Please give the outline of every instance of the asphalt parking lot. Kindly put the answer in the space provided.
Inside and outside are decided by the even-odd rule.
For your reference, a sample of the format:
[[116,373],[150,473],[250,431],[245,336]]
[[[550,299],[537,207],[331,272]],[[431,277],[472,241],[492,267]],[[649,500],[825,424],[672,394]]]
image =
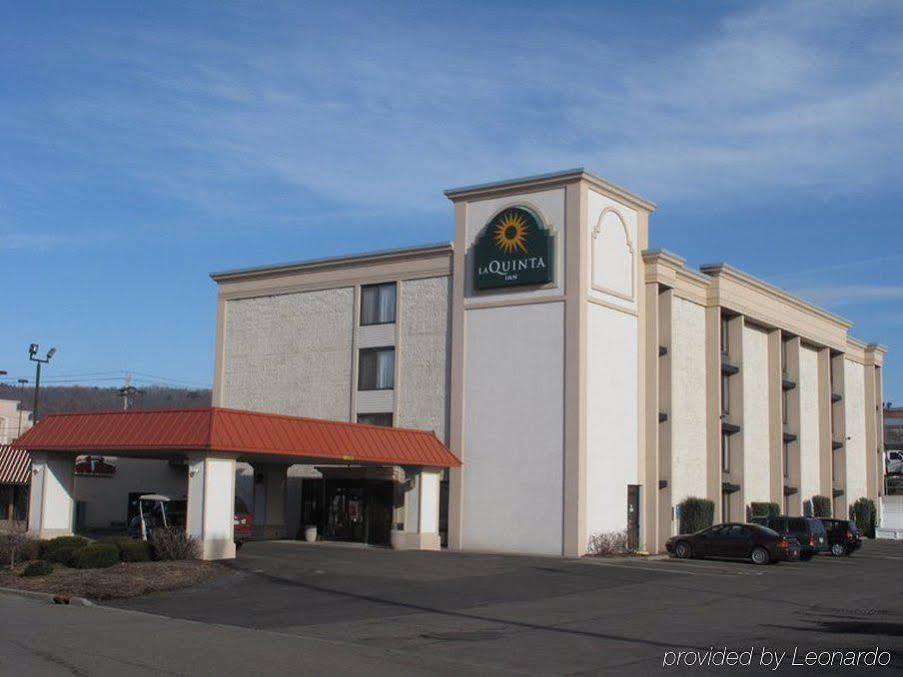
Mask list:
[[[816,668],[791,665],[794,648],[800,661],[807,651],[887,650],[893,661],[884,671],[903,671],[903,542],[869,542],[851,558],[818,557],[813,561],[762,566],[724,561],[565,559],[476,554],[408,552],[286,542],[247,543],[227,575],[202,587],[119,602],[119,609],[152,613],[125,616],[181,624],[181,642],[220,643],[203,634],[228,632],[244,639],[223,642],[217,660],[242,647],[242,661],[255,651],[249,638],[258,638],[260,646],[303,647],[307,660],[341,656],[345,671],[412,673],[637,674],[652,672],[724,672],[724,667],[697,668],[664,665],[679,651],[751,650],[754,667],[762,660],[761,650],[787,652],[780,669],[812,671]],[[268,662],[266,674],[280,674],[278,650]],[[201,657],[186,672],[193,674],[207,672]]]

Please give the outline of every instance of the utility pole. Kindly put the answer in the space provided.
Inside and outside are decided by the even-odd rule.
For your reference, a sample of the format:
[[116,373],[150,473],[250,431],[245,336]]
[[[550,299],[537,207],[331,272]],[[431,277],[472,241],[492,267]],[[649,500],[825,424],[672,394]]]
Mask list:
[[[7,371],[3,370],[0,370],[0,377],[5,376],[7,375]],[[0,436],[6,437],[7,434],[7,430],[2,430],[4,431],[0,431]],[[4,428],[7,428],[6,424],[4,424]]]
[[17,439],[21,434],[22,418],[22,414],[24,403],[24,387],[28,382],[28,380],[20,378],[18,381],[20,393],[20,401],[18,413],[18,422]]
[[128,410],[131,405],[133,397],[138,394],[143,394],[144,391],[138,389],[131,385],[131,374],[126,374],[125,385],[117,391],[119,396],[123,398],[123,410]]
[[36,362],[36,374],[33,407],[33,422],[37,423],[38,420],[40,379],[43,365],[48,363],[55,354],[57,349],[54,347],[48,351],[45,358],[36,357],[39,346],[35,343],[31,343],[29,347],[28,352],[30,361]]

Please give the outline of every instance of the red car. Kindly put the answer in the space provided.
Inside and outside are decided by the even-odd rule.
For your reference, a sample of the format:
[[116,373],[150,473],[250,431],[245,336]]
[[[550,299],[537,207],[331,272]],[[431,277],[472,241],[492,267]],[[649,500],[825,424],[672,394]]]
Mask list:
[[253,533],[253,515],[248,509],[244,501],[240,498],[236,496],[234,511],[234,539],[239,546],[243,541],[251,538]]

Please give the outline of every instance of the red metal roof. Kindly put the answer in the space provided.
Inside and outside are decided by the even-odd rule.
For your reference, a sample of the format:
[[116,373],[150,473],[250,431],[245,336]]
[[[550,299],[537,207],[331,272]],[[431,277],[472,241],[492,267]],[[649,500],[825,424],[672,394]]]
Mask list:
[[248,411],[212,407],[196,409],[121,411],[48,415],[16,441],[15,446],[21,449],[70,451],[76,453],[130,451],[208,451],[236,452],[244,456],[271,455],[316,459],[334,459],[341,462],[363,462],[402,465],[421,465],[437,467],[456,467],[461,465],[459,459],[431,432],[288,416]]
[[2,445],[0,448],[0,484],[29,484],[31,462],[28,453],[21,449],[15,448],[10,445]]

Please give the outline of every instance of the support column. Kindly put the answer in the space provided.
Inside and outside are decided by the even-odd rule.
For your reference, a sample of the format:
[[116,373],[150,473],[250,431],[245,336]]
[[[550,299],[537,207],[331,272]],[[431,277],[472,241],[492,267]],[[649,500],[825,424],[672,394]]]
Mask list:
[[188,489],[186,531],[188,535],[198,539],[201,544],[201,558],[207,560],[235,558],[234,526],[235,478],[235,457],[212,453],[199,452],[188,454]]
[[440,550],[441,543],[438,531],[439,521],[439,497],[441,469],[435,468],[405,468],[406,478],[404,485],[404,529],[391,531],[391,543],[393,548],[403,550]]
[[31,482],[29,496],[28,534],[34,538],[47,539],[62,536],[71,535],[74,517],[74,467],[75,457],[72,453],[58,452],[31,452]]
[[287,529],[285,515],[288,464],[258,463],[253,465],[253,471],[254,481],[253,485],[254,497],[252,509],[254,513],[254,538],[264,540],[274,540],[286,538]]

